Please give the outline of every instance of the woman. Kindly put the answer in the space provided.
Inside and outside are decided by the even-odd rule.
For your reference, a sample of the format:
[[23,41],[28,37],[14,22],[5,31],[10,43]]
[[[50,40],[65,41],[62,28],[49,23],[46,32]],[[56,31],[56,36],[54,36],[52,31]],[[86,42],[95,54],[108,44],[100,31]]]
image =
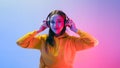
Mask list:
[[[76,52],[84,49],[90,48],[96,46],[97,42],[98,43],[96,39],[94,38],[89,34],[81,30],[77,29],[73,21],[69,19],[63,11],[57,10],[52,11],[49,15],[48,15],[46,20],[44,21],[39,30],[34,31],[29,33],[25,35],[19,39],[18,38],[17,44],[22,47],[25,48],[29,48],[36,49],[40,50],[41,54],[40,61],[40,68],[73,68],[73,63]],[[71,29],[70,30],[74,32],[80,36],[80,37],[69,36],[65,31],[67,26]],[[49,28],[49,32],[47,36],[47,34],[43,35],[36,35],[39,33],[45,30],[47,28]]]

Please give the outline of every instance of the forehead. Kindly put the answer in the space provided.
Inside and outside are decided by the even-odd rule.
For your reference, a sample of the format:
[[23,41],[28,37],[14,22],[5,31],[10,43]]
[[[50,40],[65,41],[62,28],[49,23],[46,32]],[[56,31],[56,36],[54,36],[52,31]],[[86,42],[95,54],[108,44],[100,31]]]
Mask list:
[[51,20],[64,20],[64,18],[60,15],[56,14],[51,16]]

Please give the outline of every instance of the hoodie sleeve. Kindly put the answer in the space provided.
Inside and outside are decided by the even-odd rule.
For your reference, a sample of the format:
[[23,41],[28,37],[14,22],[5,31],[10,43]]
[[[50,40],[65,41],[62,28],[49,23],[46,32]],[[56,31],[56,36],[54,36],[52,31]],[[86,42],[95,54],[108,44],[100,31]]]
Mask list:
[[98,41],[92,36],[86,32],[79,30],[78,29],[77,34],[81,37],[75,37],[73,38],[74,42],[73,40],[73,46],[74,44],[77,51],[89,48],[96,46],[98,43]]
[[34,32],[30,32],[26,34],[20,38],[18,39],[16,43],[20,46],[24,48],[31,48],[36,49],[40,49],[41,47],[42,40],[40,36],[35,36],[37,35],[37,31],[32,31]]

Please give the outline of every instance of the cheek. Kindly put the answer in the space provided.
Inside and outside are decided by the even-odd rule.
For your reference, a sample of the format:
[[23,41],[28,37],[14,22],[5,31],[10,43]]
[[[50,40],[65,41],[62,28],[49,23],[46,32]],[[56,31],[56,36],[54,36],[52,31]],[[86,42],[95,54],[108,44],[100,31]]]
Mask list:
[[64,23],[61,23],[60,26],[62,29],[64,27]]
[[55,26],[52,24],[50,24],[50,28],[54,33],[55,29],[54,30]]
[[53,28],[53,24],[50,24],[50,28]]

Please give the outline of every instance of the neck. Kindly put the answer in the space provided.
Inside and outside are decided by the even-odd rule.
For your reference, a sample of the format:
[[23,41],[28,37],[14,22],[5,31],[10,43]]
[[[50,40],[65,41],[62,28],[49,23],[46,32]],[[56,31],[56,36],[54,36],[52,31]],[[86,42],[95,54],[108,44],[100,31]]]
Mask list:
[[58,34],[55,34],[55,37],[61,36],[63,33],[62,32]]

